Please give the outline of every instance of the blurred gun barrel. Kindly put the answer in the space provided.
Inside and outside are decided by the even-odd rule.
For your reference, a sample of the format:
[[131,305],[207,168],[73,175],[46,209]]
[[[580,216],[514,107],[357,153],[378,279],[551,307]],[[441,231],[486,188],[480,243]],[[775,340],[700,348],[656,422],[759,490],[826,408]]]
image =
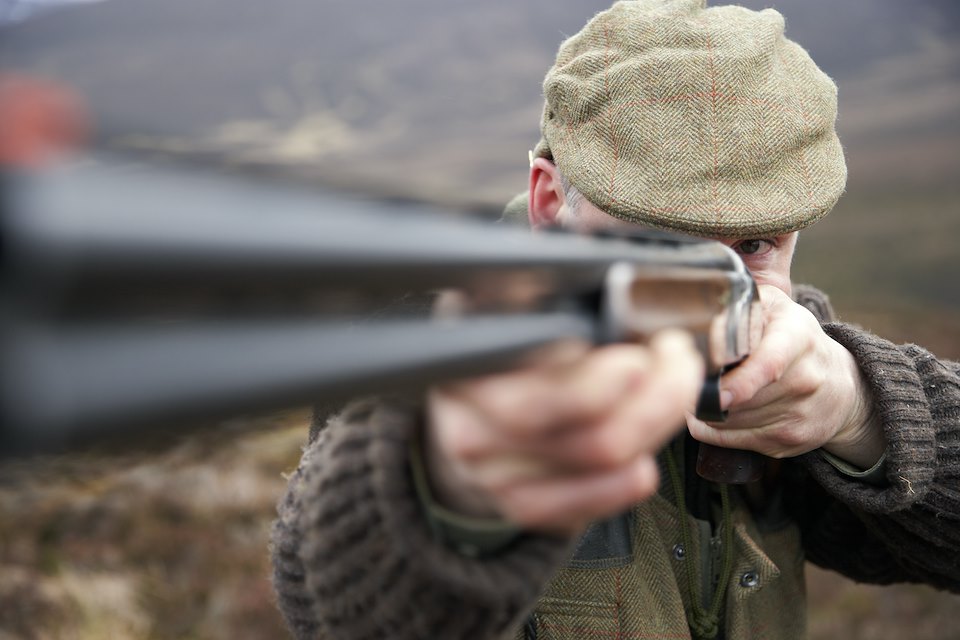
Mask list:
[[[565,337],[598,342],[638,338],[679,320],[638,285],[623,284],[621,298],[643,307],[632,312],[610,306],[605,294],[612,266],[630,264],[632,282],[684,283],[707,281],[715,284],[695,289],[708,297],[708,326],[696,327],[714,373],[747,355],[752,281],[735,255],[722,245],[665,234],[596,238],[563,233],[530,234],[527,230],[454,216],[412,205],[382,203],[282,185],[96,157],[68,166],[32,173],[8,172],[2,176],[2,366],[0,450],[8,453],[61,448],[130,427],[316,401],[363,392],[416,388],[429,382],[502,369],[533,350]],[[459,290],[474,303],[473,314],[430,319],[427,299],[444,288]],[[418,301],[415,314],[398,312],[397,299]]]
[[448,288],[484,289],[490,281],[502,285],[509,277],[536,289],[530,295],[594,291],[611,263],[618,260],[650,265],[730,269],[730,257],[720,249],[707,250],[702,243],[667,234],[644,236],[642,247],[630,239],[612,238],[602,243],[573,234],[530,234],[518,229],[440,213],[422,207],[388,204],[248,181],[223,176],[199,175],[157,167],[141,168],[92,161],[84,166],[32,174],[9,175],[5,231],[10,237],[4,268],[27,287],[16,292],[24,296],[35,289],[42,304],[83,306],[83,297],[110,294],[134,285],[162,291],[191,289],[197,285],[253,288],[260,284],[279,290],[388,292]]

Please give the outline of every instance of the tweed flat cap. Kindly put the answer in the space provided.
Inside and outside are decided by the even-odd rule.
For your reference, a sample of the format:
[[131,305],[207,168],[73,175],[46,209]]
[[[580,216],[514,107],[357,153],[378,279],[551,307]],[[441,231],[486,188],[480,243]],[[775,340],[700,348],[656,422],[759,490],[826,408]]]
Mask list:
[[545,105],[541,123],[542,138],[533,153],[553,160],[568,179],[591,202],[613,216],[649,226],[705,236],[741,237],[784,233],[806,227],[827,214],[844,190],[847,170],[834,125],[836,114],[836,86],[800,46],[784,37],[784,18],[772,9],[756,12],[737,6],[706,7],[706,0],[625,0],[596,16],[577,34],[564,42],[544,82]]

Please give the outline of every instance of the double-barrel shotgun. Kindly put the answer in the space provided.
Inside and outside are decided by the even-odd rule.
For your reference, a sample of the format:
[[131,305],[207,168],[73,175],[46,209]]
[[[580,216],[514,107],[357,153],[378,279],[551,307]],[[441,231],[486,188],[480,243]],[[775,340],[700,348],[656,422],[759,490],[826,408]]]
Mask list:
[[[747,357],[759,334],[756,286],[735,252],[719,243],[657,232],[596,236],[528,230],[403,203],[384,203],[285,184],[98,155],[35,171],[9,169],[0,176],[0,221],[3,239],[0,332],[3,374],[0,383],[0,450],[9,455],[58,449],[127,429],[189,422],[194,419],[387,391],[414,391],[434,382],[508,369],[529,353],[555,341],[572,338],[597,343],[644,340],[659,329],[678,326],[692,332],[708,366],[697,415],[720,421],[719,375]],[[738,483],[756,476],[755,456],[712,447],[702,450],[701,474]],[[439,291],[455,291],[468,302],[460,313],[431,313],[430,300]]]

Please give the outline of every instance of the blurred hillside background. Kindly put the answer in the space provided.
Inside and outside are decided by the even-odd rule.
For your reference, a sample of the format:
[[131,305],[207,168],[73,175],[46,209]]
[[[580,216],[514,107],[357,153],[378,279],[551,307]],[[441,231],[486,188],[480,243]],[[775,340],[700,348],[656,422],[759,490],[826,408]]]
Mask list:
[[[525,182],[528,149],[537,141],[541,79],[564,36],[573,33],[607,2],[410,0],[398,4],[363,0],[164,0],[111,0],[72,6],[0,27],[0,69],[25,71],[66,81],[86,96],[95,119],[95,146],[286,176],[325,186],[393,198],[423,200],[492,216]],[[266,541],[274,506],[306,436],[306,411],[296,410],[279,415],[226,421],[189,440],[154,451],[60,456],[0,465],[0,638],[253,638],[284,637],[269,586]],[[786,15],[788,36],[804,45],[840,88],[839,130],[851,171],[847,193],[830,217],[802,235],[795,278],[827,289],[842,317],[899,342],[918,342],[942,356],[960,359],[960,7],[955,0],[745,0],[751,9],[772,6]],[[868,588],[811,568],[809,574],[811,638],[960,638],[959,598],[920,587]],[[0,9],[31,3],[0,0]]]

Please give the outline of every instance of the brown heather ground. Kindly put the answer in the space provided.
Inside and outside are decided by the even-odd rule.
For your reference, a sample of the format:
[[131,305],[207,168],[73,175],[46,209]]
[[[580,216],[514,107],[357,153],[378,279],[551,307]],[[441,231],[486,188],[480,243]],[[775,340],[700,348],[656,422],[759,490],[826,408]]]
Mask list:
[[239,640],[286,637],[274,604],[269,579],[267,540],[275,503],[285,484],[282,474],[295,466],[306,431],[306,411],[229,423],[155,455],[92,455],[32,460],[0,468],[0,640],[31,639],[97,640],[230,638]]
[[[305,410],[253,420],[238,430],[235,422],[156,455],[38,459],[0,472],[0,640],[171,640],[175,639],[246,640],[287,637],[270,591],[267,537],[275,503],[285,483],[282,474],[294,468],[307,429]],[[960,637],[957,596],[914,585],[883,587],[861,586],[831,573],[808,566],[811,639],[849,638],[860,640],[946,640]]]

